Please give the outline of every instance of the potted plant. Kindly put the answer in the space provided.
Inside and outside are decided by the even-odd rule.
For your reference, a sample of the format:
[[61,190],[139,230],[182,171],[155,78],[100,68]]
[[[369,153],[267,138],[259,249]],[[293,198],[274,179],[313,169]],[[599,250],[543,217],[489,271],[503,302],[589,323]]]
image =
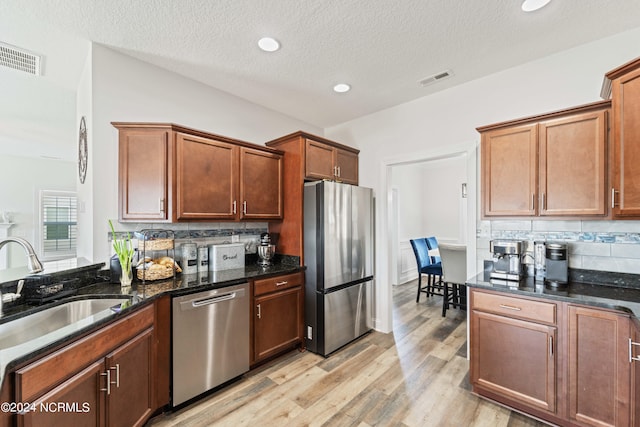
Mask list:
[[123,239],[118,239],[115,232],[112,222],[109,219],[109,224],[112,234],[113,247],[119,260],[121,268],[121,273],[120,282],[122,287],[126,287],[131,285],[133,274],[132,269],[132,265],[134,250],[130,235],[127,231],[127,237]]

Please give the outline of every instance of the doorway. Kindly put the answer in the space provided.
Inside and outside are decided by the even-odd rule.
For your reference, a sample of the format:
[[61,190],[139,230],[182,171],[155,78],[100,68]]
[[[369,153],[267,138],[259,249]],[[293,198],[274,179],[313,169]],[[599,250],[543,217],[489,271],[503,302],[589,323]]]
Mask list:
[[[477,203],[477,193],[476,189],[478,185],[477,168],[478,155],[477,151],[478,143],[474,141],[442,147],[431,151],[416,153],[386,159],[381,162],[379,180],[384,202],[378,211],[379,216],[376,222],[376,260],[378,283],[380,283],[376,293],[376,317],[374,326],[378,331],[387,332],[392,331],[392,283],[397,282],[398,256],[395,233],[398,214],[398,209],[393,199],[394,188],[393,181],[394,170],[398,172],[403,165],[462,157],[466,173],[465,177],[466,187],[466,209],[460,209],[459,221],[461,221],[459,243],[467,243],[467,272],[471,275],[476,272],[476,251],[475,238]],[[460,194],[461,189],[455,192]]]

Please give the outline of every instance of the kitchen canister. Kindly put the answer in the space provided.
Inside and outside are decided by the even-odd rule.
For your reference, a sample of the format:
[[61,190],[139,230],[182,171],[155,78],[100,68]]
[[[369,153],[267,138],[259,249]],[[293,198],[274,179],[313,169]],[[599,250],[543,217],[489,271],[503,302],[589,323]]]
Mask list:
[[181,257],[183,273],[186,274],[193,274],[197,273],[198,269],[197,249],[197,245],[194,243],[184,243],[181,247]]
[[198,255],[197,257],[198,271],[204,272],[208,272],[209,268],[209,251],[207,246],[201,246],[203,247],[198,247]]

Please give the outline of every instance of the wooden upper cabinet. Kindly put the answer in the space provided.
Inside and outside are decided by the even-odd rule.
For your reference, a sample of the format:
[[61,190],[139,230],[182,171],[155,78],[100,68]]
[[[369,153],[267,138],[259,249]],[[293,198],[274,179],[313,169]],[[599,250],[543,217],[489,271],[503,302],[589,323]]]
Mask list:
[[306,139],[305,146],[306,153],[305,160],[305,178],[310,179],[335,179],[334,159],[333,148],[326,144],[309,139]]
[[357,185],[358,181],[358,154],[352,152],[340,149],[336,149],[334,152],[334,163],[337,168],[337,172],[338,180],[347,183]]
[[241,219],[281,219],[283,215],[283,156],[243,147],[240,151],[240,200],[242,200]]
[[482,195],[484,217],[547,216],[604,217],[608,214],[607,167],[608,115],[610,108],[610,101],[604,101],[547,114],[478,128],[482,135]]
[[640,162],[640,58],[606,74],[606,78],[611,80],[612,124],[613,153],[612,160],[613,173],[612,194],[613,218],[640,218],[640,170],[638,166]]
[[[286,196],[283,206],[283,220],[270,222],[269,227],[270,232],[279,234],[278,245],[279,252],[300,257],[301,264],[304,265],[303,242],[303,189],[305,181],[327,179],[340,181],[354,185],[358,184],[358,150],[321,137],[299,131],[266,143],[266,145],[284,152],[283,179],[283,192]],[[342,176],[335,176],[338,172]]]
[[119,204],[120,220],[168,220],[170,213],[168,207],[170,203],[169,198],[170,194],[168,185],[169,171],[170,141],[171,133],[166,129],[131,129],[120,133],[119,138]]
[[163,222],[222,220],[266,220],[283,218],[283,153],[277,150],[171,124],[141,123],[112,123],[119,131],[119,158],[120,220],[127,221]]
[[537,124],[519,126],[487,132],[482,135],[482,181],[484,208],[484,216],[507,216],[522,215],[527,216],[536,214],[536,207],[535,203],[537,179]]
[[[237,193],[238,147],[232,144],[182,133],[177,133],[176,144],[176,212],[178,220],[211,219],[235,219],[237,215]],[[234,212],[234,202],[236,207]]]
[[539,165],[540,179],[539,184],[540,200],[539,215],[605,215],[607,211],[605,199],[606,191],[606,171],[607,111],[597,111],[575,115],[567,118],[542,122],[539,126]]
[[358,152],[353,150],[349,150],[342,148],[313,139],[305,138],[305,179],[312,180],[327,179],[358,185]]

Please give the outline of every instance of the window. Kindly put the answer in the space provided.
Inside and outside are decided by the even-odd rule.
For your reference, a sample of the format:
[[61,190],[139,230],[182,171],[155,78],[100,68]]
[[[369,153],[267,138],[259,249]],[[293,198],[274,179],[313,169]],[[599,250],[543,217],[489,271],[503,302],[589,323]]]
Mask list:
[[42,223],[42,234],[41,247],[43,260],[50,260],[73,257],[76,257],[77,219],[77,197],[75,192],[64,192],[43,190],[41,193],[40,208]]

